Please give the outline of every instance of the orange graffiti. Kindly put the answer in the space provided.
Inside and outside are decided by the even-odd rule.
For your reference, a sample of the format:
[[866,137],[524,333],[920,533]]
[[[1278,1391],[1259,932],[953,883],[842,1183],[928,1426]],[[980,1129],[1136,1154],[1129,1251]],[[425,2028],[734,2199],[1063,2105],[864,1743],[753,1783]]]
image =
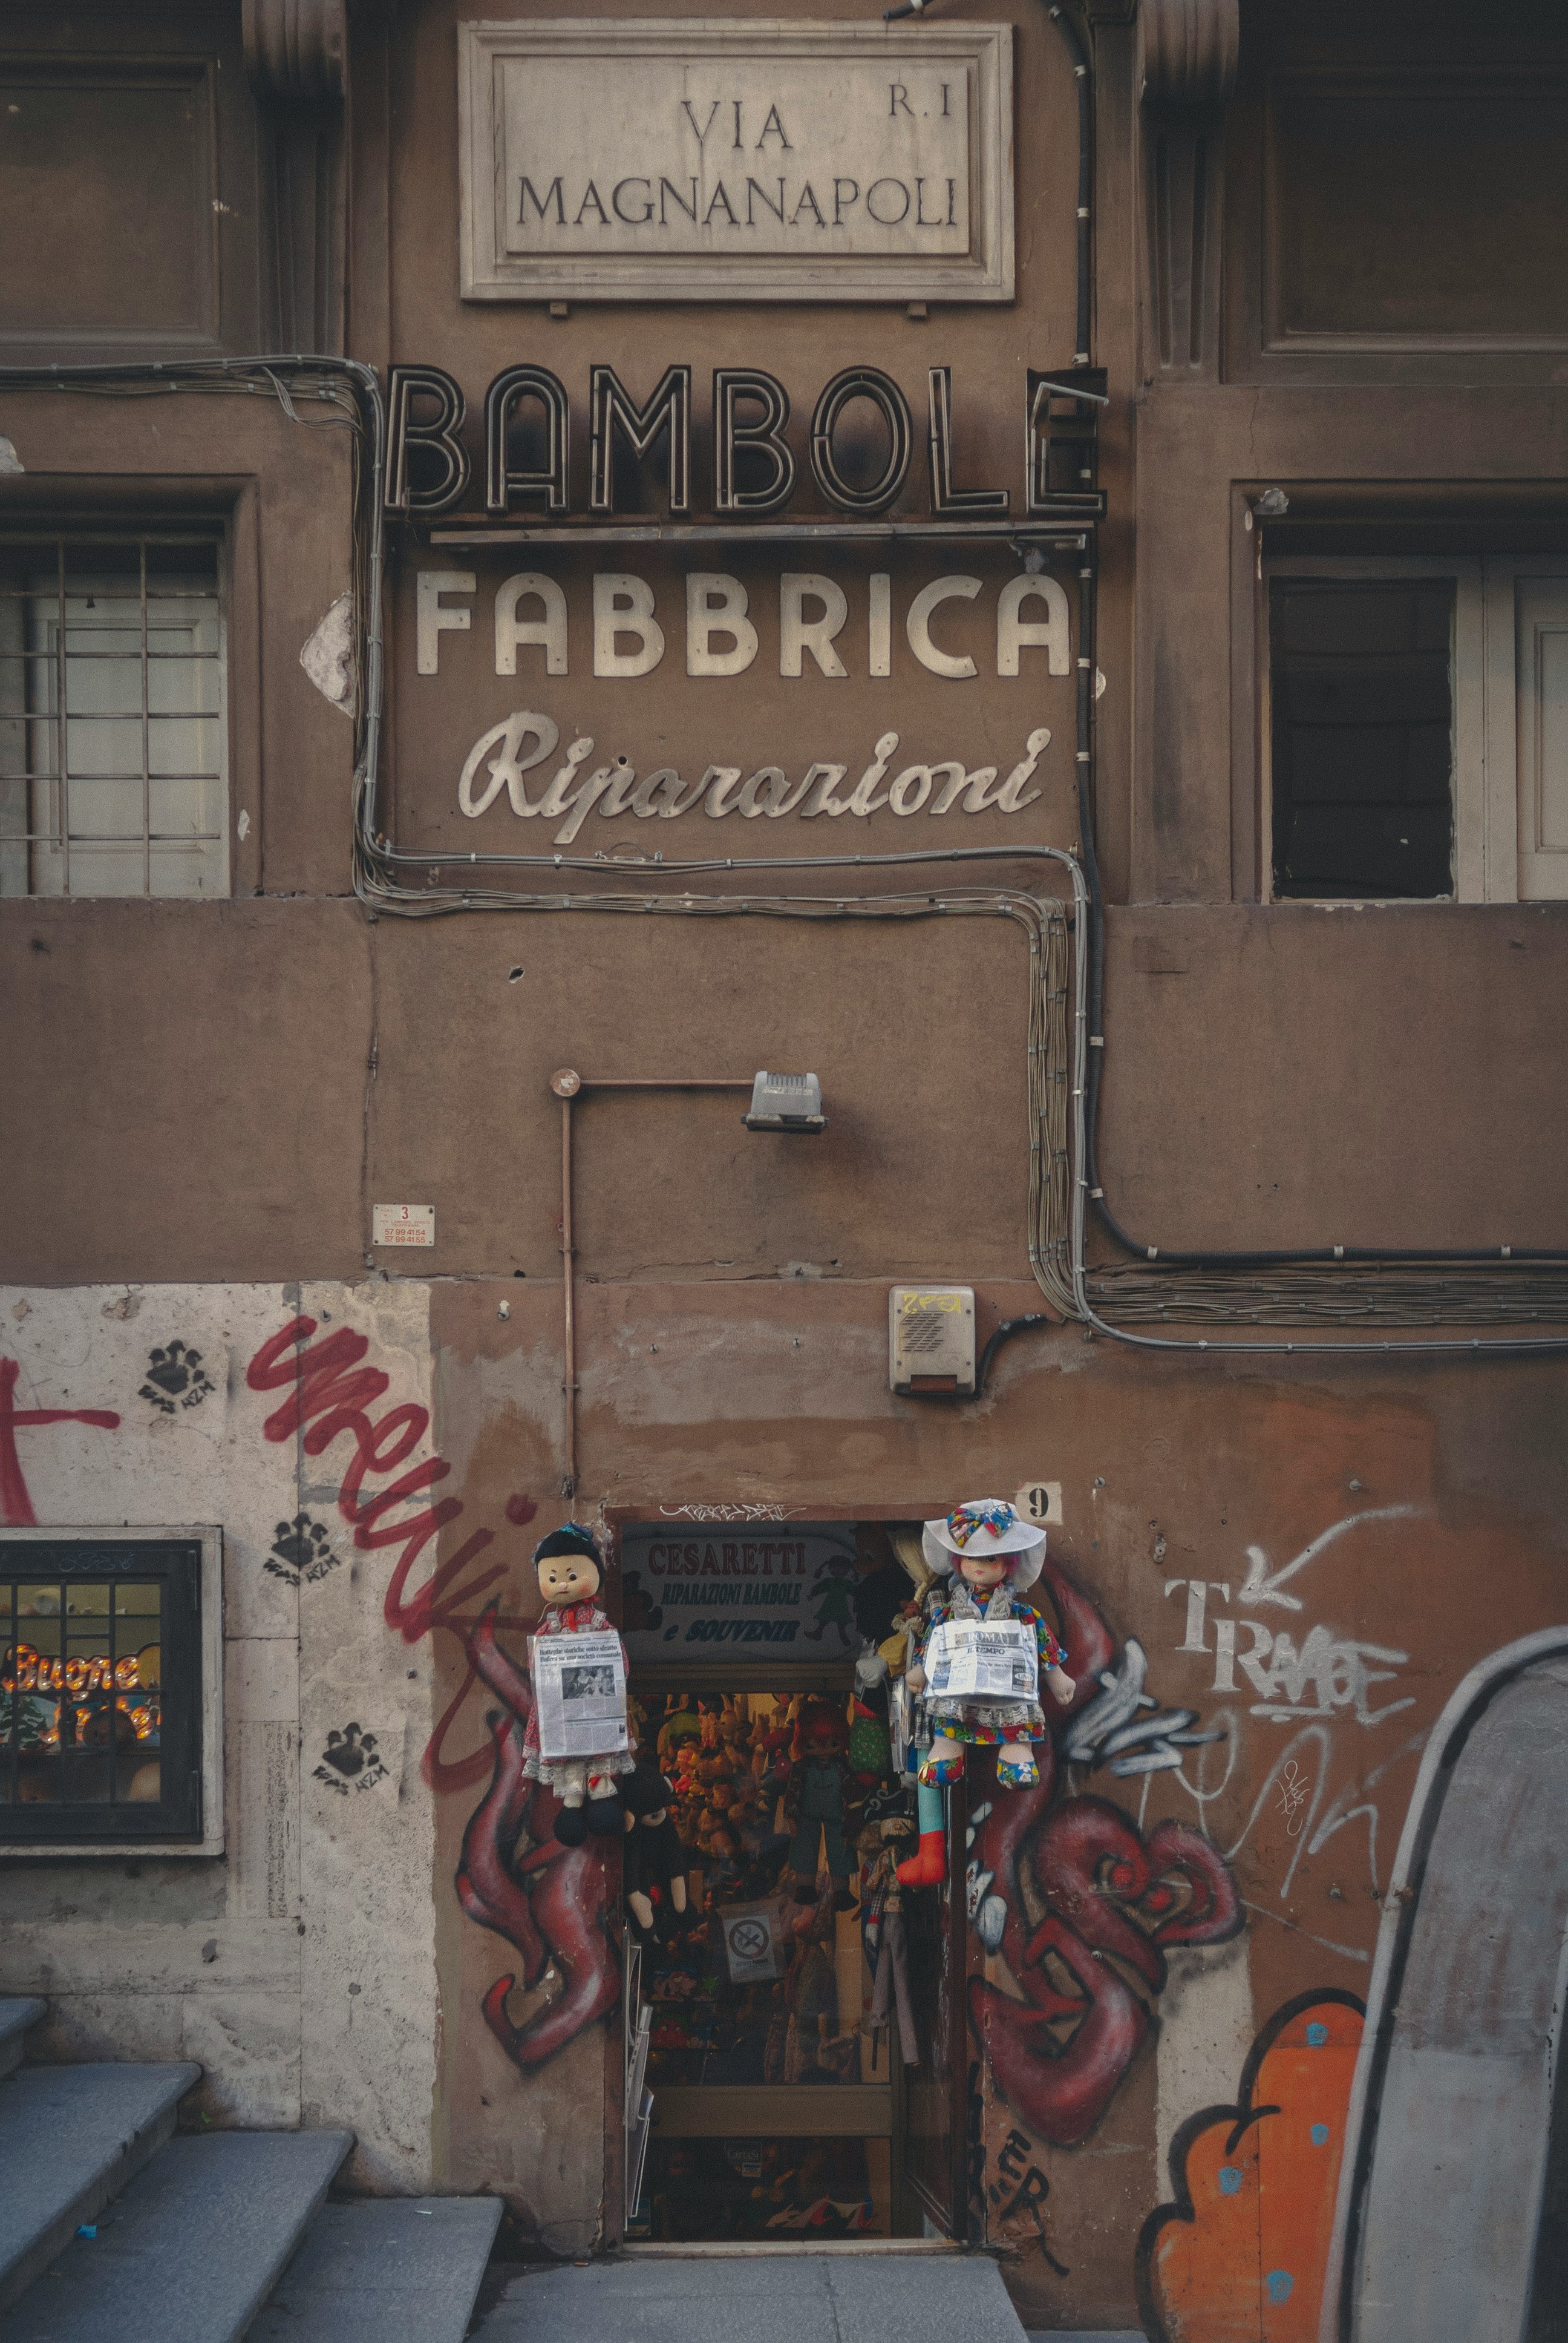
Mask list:
[[1146,2330],[1155,2343],[1316,2343],[1353,2069],[1362,2029],[1363,2005],[1347,1994],[1324,1989],[1286,2004],[1259,2036],[1244,2068],[1236,2107],[1204,2110],[1181,2127],[1170,2159],[1178,2201],[1158,2207],[1145,2225],[1137,2257],[1140,2295]]

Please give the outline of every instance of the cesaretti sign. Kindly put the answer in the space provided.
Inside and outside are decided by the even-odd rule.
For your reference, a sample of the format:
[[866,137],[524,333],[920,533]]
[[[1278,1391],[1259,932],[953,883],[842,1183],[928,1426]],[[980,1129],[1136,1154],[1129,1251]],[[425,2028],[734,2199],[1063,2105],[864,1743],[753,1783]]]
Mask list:
[[625,1641],[632,1661],[716,1656],[766,1664],[786,1654],[798,1659],[840,1660],[860,1649],[853,1612],[856,1570],[852,1545],[841,1533],[816,1525],[790,1523],[652,1530],[640,1526],[622,1533],[622,1575]]

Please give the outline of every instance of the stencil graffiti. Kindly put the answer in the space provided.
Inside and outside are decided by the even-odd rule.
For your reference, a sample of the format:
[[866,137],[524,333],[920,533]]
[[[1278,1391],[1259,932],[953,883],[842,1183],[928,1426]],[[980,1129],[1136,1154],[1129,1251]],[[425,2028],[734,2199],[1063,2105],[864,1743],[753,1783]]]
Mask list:
[[[1057,1748],[1051,1740],[1039,1745],[1040,1786],[980,1805],[973,1818],[968,1888],[970,1916],[984,1949],[1006,1963],[1017,1994],[978,1976],[969,1979],[969,2016],[995,2083],[1014,2111],[1039,2139],[1058,2146],[1077,2146],[1094,2130],[1150,2033],[1152,2005],[1166,1984],[1168,1947],[1226,1942],[1243,1926],[1242,1907],[1227,1863],[1203,1831],[1173,1820],[1161,1821],[1147,1836],[1119,1806],[1090,1793],[1061,1797]],[[1143,1721],[1141,1659],[1118,1666],[1113,1638],[1095,1606],[1049,1556],[1040,1582],[1054,1599],[1079,1680],[1079,1695],[1057,1731],[1066,1757],[1092,1704],[1111,1699],[1121,1722],[1091,1738],[1091,1757],[1104,1755],[1115,1734]],[[1174,1711],[1152,1737],[1190,1732],[1192,1717]]]
[[[502,1936],[520,1956],[521,1971],[498,1977],[482,1998],[484,2020],[510,2059],[525,2071],[548,2060],[616,2006],[620,1991],[619,1961],[608,1928],[617,1889],[609,1843],[591,1838],[582,1848],[564,1848],[552,1835],[559,1803],[554,1792],[523,1775],[524,1740],[533,1699],[528,1679],[496,1642],[498,1606],[492,1603],[467,1637],[471,1667],[503,1705],[486,1715],[495,1755],[491,1783],[467,1825],[456,1880],[457,1902],[470,1921]],[[510,1998],[519,1983],[525,1990],[558,1988],[519,2025],[510,2014]]]
[[313,1778],[333,1792],[347,1795],[351,1789],[360,1792],[372,1789],[387,1777],[387,1770],[377,1753],[377,1739],[374,1734],[363,1733],[357,1722],[350,1722],[340,1731],[329,1731],[321,1761],[314,1770]]
[[331,1550],[327,1528],[307,1513],[300,1513],[290,1522],[278,1522],[268,1557],[264,1561],[264,1570],[297,1588],[301,1583],[317,1584],[339,1564],[340,1558]]
[[203,1364],[202,1354],[176,1338],[166,1346],[153,1348],[138,1396],[149,1403],[156,1411],[169,1416],[198,1406],[216,1390]]
[[[463,1499],[447,1495],[431,1503],[415,1503],[451,1473],[448,1461],[433,1455],[398,1472],[428,1431],[430,1412],[417,1402],[395,1405],[373,1422],[369,1412],[391,1388],[385,1372],[365,1364],[369,1339],[344,1327],[316,1342],[317,1321],[301,1313],[259,1347],[246,1372],[252,1391],[287,1393],[263,1423],[264,1438],[276,1443],[297,1438],[306,1455],[315,1458],[346,1433],[355,1447],[343,1470],[337,1503],[359,1551],[399,1548],[382,1602],[387,1625],[412,1644],[442,1627],[463,1635],[467,1625],[460,1614],[507,1574],[503,1564],[491,1564],[467,1579],[462,1574],[494,1541],[497,1532],[485,1526],[474,1531],[447,1560],[434,1564],[424,1585],[409,1593],[409,1577],[426,1547],[466,1512]],[[481,1779],[492,1764],[492,1753],[483,1746],[452,1762],[442,1757],[445,1740],[477,1680],[471,1661],[456,1694],[436,1726],[422,1759],[423,1776],[437,1792],[454,1791]],[[504,1518],[514,1526],[526,1525],[537,1511],[531,1500],[518,1493],[507,1500]],[[367,1478],[396,1475],[373,1494],[364,1494]]]

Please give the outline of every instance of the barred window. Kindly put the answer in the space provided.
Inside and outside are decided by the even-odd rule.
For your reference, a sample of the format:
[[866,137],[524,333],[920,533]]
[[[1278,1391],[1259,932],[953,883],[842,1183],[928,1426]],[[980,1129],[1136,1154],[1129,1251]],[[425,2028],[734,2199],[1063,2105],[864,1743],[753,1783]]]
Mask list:
[[71,534],[0,541],[0,896],[209,898],[227,892],[226,748],[223,618],[216,538],[208,534]]

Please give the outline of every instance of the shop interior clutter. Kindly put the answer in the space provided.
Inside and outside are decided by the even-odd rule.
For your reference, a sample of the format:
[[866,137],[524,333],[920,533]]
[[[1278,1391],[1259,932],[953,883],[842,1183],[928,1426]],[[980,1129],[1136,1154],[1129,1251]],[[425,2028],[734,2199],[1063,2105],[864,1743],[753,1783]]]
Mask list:
[[[688,1865],[689,1905],[644,1951],[644,1986],[654,2010],[648,2078],[656,2094],[671,2087],[859,2084],[888,2081],[887,2042],[863,2023],[873,1986],[876,1946],[866,1941],[882,1921],[887,1881],[868,1896],[864,1866],[884,1872],[880,1820],[866,1820],[876,1794],[888,1789],[887,1736],[869,1751],[863,1733],[854,1755],[882,1760],[870,1775],[850,1769],[856,1696],[749,1690],[711,1696],[664,1695],[641,1725],[672,1788],[671,1815]],[[647,2201],[655,2235],[759,2235],[805,2227],[823,2238],[887,2227],[888,2143],[846,2138],[656,2140],[650,2150]]]

